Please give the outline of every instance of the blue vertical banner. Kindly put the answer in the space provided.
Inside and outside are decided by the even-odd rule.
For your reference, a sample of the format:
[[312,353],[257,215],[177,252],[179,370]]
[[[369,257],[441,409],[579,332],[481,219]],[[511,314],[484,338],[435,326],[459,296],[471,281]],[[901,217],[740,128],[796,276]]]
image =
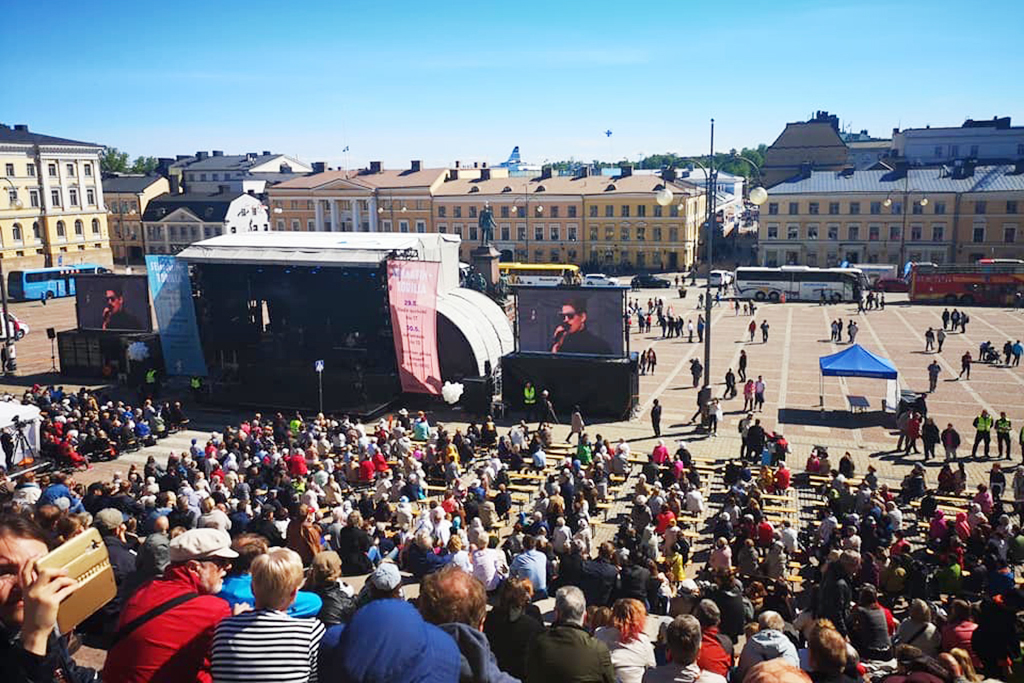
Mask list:
[[200,343],[187,264],[173,256],[152,256],[146,255],[149,287],[158,326],[166,370],[169,375],[207,376],[207,368]]

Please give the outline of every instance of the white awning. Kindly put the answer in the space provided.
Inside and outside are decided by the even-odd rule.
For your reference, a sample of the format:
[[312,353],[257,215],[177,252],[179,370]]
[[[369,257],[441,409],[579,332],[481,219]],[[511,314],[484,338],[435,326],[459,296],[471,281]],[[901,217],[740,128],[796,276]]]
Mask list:
[[513,332],[511,324],[501,308],[486,296],[475,291],[462,288],[458,288],[441,295],[437,298],[437,312],[452,323],[464,337],[472,349],[478,374],[483,376],[485,369],[485,363],[489,360],[492,368],[497,368],[501,357],[513,350]]

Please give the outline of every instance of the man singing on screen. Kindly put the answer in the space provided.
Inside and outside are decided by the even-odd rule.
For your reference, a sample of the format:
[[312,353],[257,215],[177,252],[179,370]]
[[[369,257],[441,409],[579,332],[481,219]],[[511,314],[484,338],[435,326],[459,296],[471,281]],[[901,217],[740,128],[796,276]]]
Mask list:
[[562,322],[554,331],[551,352],[558,353],[594,354],[612,355],[612,351],[608,343],[591,332],[587,327],[586,300],[573,298],[562,304],[561,311]]
[[105,307],[102,314],[102,330],[139,330],[144,329],[139,320],[125,310],[125,303],[123,291],[120,285],[111,285],[106,288],[105,295]]

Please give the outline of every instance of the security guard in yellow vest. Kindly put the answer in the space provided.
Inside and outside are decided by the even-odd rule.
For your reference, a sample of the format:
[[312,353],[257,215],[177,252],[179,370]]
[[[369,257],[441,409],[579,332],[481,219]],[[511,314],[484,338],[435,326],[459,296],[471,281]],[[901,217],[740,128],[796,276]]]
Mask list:
[[987,410],[983,410],[980,415],[974,419],[973,424],[976,430],[976,435],[972,450],[972,458],[976,456],[979,443],[984,442],[984,451],[985,458],[989,458],[990,452],[991,431],[993,424],[993,419]]
[[148,369],[145,374],[145,392],[148,397],[155,398],[158,390],[157,379],[158,372],[155,368]]
[[536,406],[536,390],[531,381],[527,381],[523,390],[523,400],[527,421],[532,421],[535,414]]
[[[1011,440],[1012,422],[1006,416],[1006,412],[1001,412],[999,417],[995,422],[995,426],[999,456],[1008,460],[1011,458]],[[1003,452],[1004,444],[1006,449],[1005,456]]]
[[202,378],[198,376],[192,376],[190,379],[190,387],[193,399],[198,401],[202,388]]

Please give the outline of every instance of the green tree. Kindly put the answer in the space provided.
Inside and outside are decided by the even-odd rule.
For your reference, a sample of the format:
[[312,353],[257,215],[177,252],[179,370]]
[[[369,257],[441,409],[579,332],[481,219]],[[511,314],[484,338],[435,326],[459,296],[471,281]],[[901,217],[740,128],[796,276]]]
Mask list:
[[128,162],[128,154],[120,151],[115,147],[105,147],[100,157],[101,165],[101,171],[104,173],[123,173],[129,171]]
[[148,174],[155,172],[158,165],[158,161],[155,157],[149,156],[138,156],[132,164],[131,173]]

